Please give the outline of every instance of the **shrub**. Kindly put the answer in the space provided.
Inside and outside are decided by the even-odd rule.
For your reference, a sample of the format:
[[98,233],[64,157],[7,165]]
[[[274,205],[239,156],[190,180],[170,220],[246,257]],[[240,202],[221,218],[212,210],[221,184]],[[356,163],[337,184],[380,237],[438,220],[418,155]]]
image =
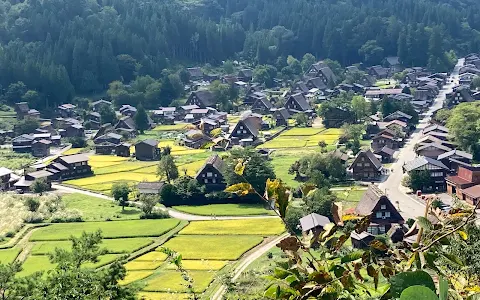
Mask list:
[[67,211],[63,211],[57,212],[52,215],[51,222],[54,223],[61,223],[78,222],[82,222],[83,220],[81,213],[77,210],[71,210]]
[[161,211],[157,211],[149,214],[144,214],[140,216],[140,219],[163,219],[170,218],[170,216],[168,213],[168,212]]
[[25,205],[30,212],[36,212],[40,206],[40,202],[37,198],[29,197],[25,199],[24,202]]

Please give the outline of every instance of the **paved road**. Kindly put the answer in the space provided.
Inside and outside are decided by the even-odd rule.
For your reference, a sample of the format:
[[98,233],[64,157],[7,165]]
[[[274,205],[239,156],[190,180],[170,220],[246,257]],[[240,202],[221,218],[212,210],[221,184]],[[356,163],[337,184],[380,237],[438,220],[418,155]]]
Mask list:
[[398,202],[402,216],[407,219],[423,215],[424,211],[424,204],[406,194],[406,189],[400,184],[403,177],[402,167],[404,163],[414,159],[416,155],[414,151],[414,146],[422,136],[421,132],[428,124],[434,111],[442,108],[446,95],[446,94],[451,92],[455,84],[458,83],[459,75],[459,69],[464,63],[464,59],[460,59],[449,78],[450,82],[445,85],[427,112],[425,117],[421,120],[415,131],[407,142],[404,147],[400,149],[395,164],[390,168],[393,169],[386,181],[379,184],[380,189],[386,192],[389,197],[394,204]]
[[[176,218],[182,220],[192,221],[213,220],[235,220],[246,219],[269,218],[277,218],[277,216],[265,216],[267,215],[259,216],[218,216],[220,217],[212,216],[206,216],[194,215],[177,211],[172,209],[164,208],[157,208],[161,210],[167,211],[172,218]],[[70,193],[78,193],[94,197],[101,198],[106,200],[115,201],[114,198],[98,193],[88,191],[58,184],[52,184],[53,189],[61,192]],[[138,205],[139,203],[130,202]]]

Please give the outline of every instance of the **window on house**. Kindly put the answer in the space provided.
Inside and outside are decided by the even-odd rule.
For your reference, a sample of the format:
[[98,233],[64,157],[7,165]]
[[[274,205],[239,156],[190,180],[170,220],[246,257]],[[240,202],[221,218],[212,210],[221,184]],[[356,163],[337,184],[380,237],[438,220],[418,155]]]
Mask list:
[[386,209],[386,205],[381,205],[381,209],[384,210]]
[[357,167],[362,167],[364,165],[361,163],[357,163]]
[[213,173],[211,172],[207,172],[207,177],[212,177],[213,175]]
[[365,167],[369,167],[370,165],[370,163],[365,163],[364,165]]
[[381,218],[383,216],[382,212],[376,212],[376,218]]
[[386,218],[390,218],[391,215],[390,212],[389,213],[388,211],[384,213],[384,215]]
[[386,229],[385,226],[380,226],[379,228],[379,232],[380,234],[384,234]]
[[360,157],[362,158],[360,159],[362,162],[366,160],[365,159],[364,157]]
[[441,172],[431,172],[430,176],[433,177],[443,177],[443,173]]
[[208,179],[204,179],[204,183],[208,183]]
[[212,179],[212,183],[216,183],[216,179]]

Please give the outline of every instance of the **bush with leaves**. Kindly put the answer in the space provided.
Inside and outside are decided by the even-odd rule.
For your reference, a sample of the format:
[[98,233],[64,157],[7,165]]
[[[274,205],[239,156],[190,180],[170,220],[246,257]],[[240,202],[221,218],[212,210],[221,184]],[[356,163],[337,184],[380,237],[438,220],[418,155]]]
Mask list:
[[150,194],[141,194],[139,200],[141,205],[141,209],[144,214],[144,215],[148,215],[152,214],[152,212],[156,204],[159,203],[159,197],[158,195]]
[[[288,256],[289,261],[278,265],[264,294],[265,299],[362,299],[366,298],[407,300],[414,299],[442,300],[453,299],[477,299],[480,287],[477,280],[469,282],[461,269],[466,263],[460,257],[453,255],[449,246],[456,243],[458,239],[467,240],[469,236],[467,226],[473,225],[476,220],[476,210],[480,204],[473,208],[465,209],[456,209],[449,214],[431,206],[431,201],[427,199],[424,217],[418,217],[408,234],[416,234],[416,241],[411,244],[406,243],[397,245],[392,243],[385,237],[378,236],[363,249],[347,250],[345,244],[354,232],[358,234],[366,231],[371,221],[371,216],[348,218],[354,225],[344,226],[341,206],[334,204],[331,209],[334,222],[324,226],[322,232],[306,234],[301,238],[295,235],[286,238],[276,245]],[[290,189],[279,180],[267,180],[264,201],[275,203],[276,212],[287,227],[286,216],[292,207],[289,203]],[[243,195],[256,192],[252,185],[244,182],[230,186],[225,190]],[[459,267],[460,271],[453,274],[442,262],[444,260]],[[426,216],[430,216],[438,220],[434,226]],[[437,288],[431,275],[438,277],[439,284]],[[238,166],[237,172],[240,177],[243,173],[243,168]],[[304,194],[312,192],[310,186]],[[317,245],[314,255],[312,245]],[[381,279],[385,283],[380,286]]]
[[41,195],[45,192],[49,190],[52,187],[46,178],[40,178],[35,180],[34,181],[31,186],[31,188],[32,192],[37,193]]
[[125,206],[128,206],[128,196],[131,190],[127,183],[114,183],[112,186],[111,191],[112,195],[116,201],[118,201],[120,206],[122,206],[122,211],[124,211]]

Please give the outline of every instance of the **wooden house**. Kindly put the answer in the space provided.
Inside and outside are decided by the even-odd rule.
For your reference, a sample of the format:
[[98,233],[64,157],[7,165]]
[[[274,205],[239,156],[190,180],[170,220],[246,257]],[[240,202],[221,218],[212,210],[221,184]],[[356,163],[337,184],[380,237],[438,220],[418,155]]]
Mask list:
[[13,171],[9,169],[4,167],[0,167],[0,191],[7,191],[11,189],[15,183],[19,180],[19,176],[13,173]]
[[31,148],[34,141],[34,136],[32,135],[26,134],[22,134],[12,140],[12,148],[14,152],[21,153],[27,153],[31,152]]
[[158,146],[158,141],[152,139],[148,139],[136,143],[135,146],[135,153],[136,157],[138,160],[147,161],[158,160],[160,157],[160,150]]
[[147,195],[159,195],[165,184],[165,182],[161,181],[157,181],[159,182],[140,182],[137,184],[137,188],[139,192],[140,195],[144,194]]
[[271,109],[273,119],[275,120],[275,126],[288,126],[288,119],[290,118],[290,114],[287,109],[283,107],[284,108],[275,108]]
[[230,138],[235,138],[239,140],[246,139],[251,139],[254,141],[257,139],[259,132],[260,127],[257,121],[253,118],[244,118],[246,119],[241,119],[239,120],[230,134]]
[[253,78],[253,70],[251,69],[242,69],[238,72],[237,77],[237,79],[240,81],[247,82],[251,81]]
[[300,218],[300,223],[302,230],[303,233],[308,234],[313,233],[311,234],[317,235],[323,231],[323,229],[326,225],[331,223],[331,222],[328,217],[323,216],[316,213],[312,213]]
[[305,76],[311,78],[319,77],[323,81],[326,86],[335,86],[337,81],[337,77],[336,76],[328,65],[323,62],[318,62],[314,64],[312,64],[312,65],[306,73]]
[[138,109],[130,105],[123,105],[119,108],[119,112],[124,116],[127,116],[132,117],[136,114],[137,110]]
[[95,154],[106,155],[110,155],[114,153],[117,146],[118,145],[107,141],[105,141],[100,143],[95,144]]
[[460,166],[467,166],[471,165],[473,159],[473,155],[469,153],[459,150],[454,150],[441,154],[436,158],[452,170],[450,171],[456,172]]
[[217,155],[214,155],[208,158],[206,162],[200,169],[197,173],[195,178],[201,185],[205,185],[207,191],[222,191],[226,188],[226,184],[223,176],[223,172],[225,167],[224,161]]
[[57,112],[60,117],[65,118],[74,118],[76,114],[75,113],[76,106],[72,104],[68,103],[60,105],[57,108]]
[[133,136],[137,129],[134,121],[132,117],[127,116],[125,116],[121,118],[114,127],[116,129],[125,129],[132,132]]
[[385,122],[389,122],[392,121],[397,120],[401,121],[405,123],[409,123],[412,119],[413,117],[410,115],[397,110],[393,113],[383,118],[384,123]]
[[195,91],[191,93],[185,104],[185,106],[193,105],[197,105],[200,108],[214,107],[216,103],[215,102],[215,98],[214,94],[210,91],[206,90],[198,90],[200,91]]
[[427,144],[419,145],[419,146],[416,150],[416,154],[420,156],[430,157],[428,158],[436,159],[441,155],[448,152],[454,150],[442,144],[438,143],[429,143]]
[[474,101],[473,97],[471,96],[471,92],[469,86],[462,86],[464,85],[454,88],[452,93],[448,94],[445,103],[446,107],[450,108],[455,106],[461,103],[472,102]]
[[90,122],[92,128],[90,129],[97,129],[100,127],[101,123],[101,117],[100,113],[96,112],[90,112],[87,117],[89,122]]
[[24,119],[25,117],[37,119],[40,117],[40,113],[35,109],[30,109],[28,103],[26,102],[20,102],[15,104],[14,109],[16,113],[18,119]]
[[258,99],[253,103],[252,107],[252,111],[264,114],[267,114],[273,106],[269,100],[265,97]]
[[384,163],[391,163],[393,160],[393,156],[395,152],[396,151],[392,149],[387,146],[384,146],[384,147],[374,152],[374,154],[381,157],[381,162]]
[[88,157],[84,154],[74,154],[72,155],[66,155],[58,157],[49,165],[49,167],[60,172],[59,176],[62,180],[78,178],[92,175],[93,173],[91,167],[88,163]]
[[195,149],[198,149],[202,147],[207,143],[211,141],[211,140],[205,133],[200,130],[189,130],[182,139],[183,144],[187,147]]
[[130,154],[130,149],[132,145],[128,143],[124,143],[117,145],[115,149],[115,153],[117,156],[126,157],[130,157],[131,153]]
[[354,161],[349,168],[352,172],[352,175],[355,180],[365,181],[369,181],[378,180],[382,173],[383,168],[381,163],[371,150],[365,150],[359,152],[356,157]]
[[107,142],[114,145],[117,145],[121,143],[122,136],[118,134],[111,132],[96,138],[94,141],[95,144],[101,144]]
[[46,157],[50,155],[50,147],[52,143],[50,140],[41,139],[33,142],[31,147],[32,153],[33,156],[38,157]]
[[91,105],[92,109],[94,112],[98,112],[104,107],[111,107],[112,105],[112,103],[108,101],[101,99],[100,100],[92,102]]
[[284,106],[289,112],[290,114],[303,113],[311,113],[313,112],[312,108],[305,97],[302,93],[298,93],[291,95],[287,100]]
[[430,173],[431,182],[421,188],[425,192],[430,191],[446,191],[446,184],[445,179],[450,170],[449,168],[439,161],[428,157],[420,156],[413,160],[408,162],[403,165],[403,171],[408,173],[410,175],[415,172],[426,170]]
[[190,79],[191,80],[195,81],[200,80],[202,80],[204,76],[204,73],[200,67],[193,67],[191,68],[187,68],[187,71],[189,75]]
[[472,166],[459,166],[457,175],[446,176],[446,180],[447,188],[447,193],[452,196],[456,196],[458,199],[466,201],[475,206],[480,197],[480,167]]
[[375,184],[371,184],[355,208],[355,214],[362,216],[371,216],[370,223],[367,228],[366,232],[372,235],[379,235],[387,233],[394,224],[401,225],[405,223],[403,218],[390,200]]

